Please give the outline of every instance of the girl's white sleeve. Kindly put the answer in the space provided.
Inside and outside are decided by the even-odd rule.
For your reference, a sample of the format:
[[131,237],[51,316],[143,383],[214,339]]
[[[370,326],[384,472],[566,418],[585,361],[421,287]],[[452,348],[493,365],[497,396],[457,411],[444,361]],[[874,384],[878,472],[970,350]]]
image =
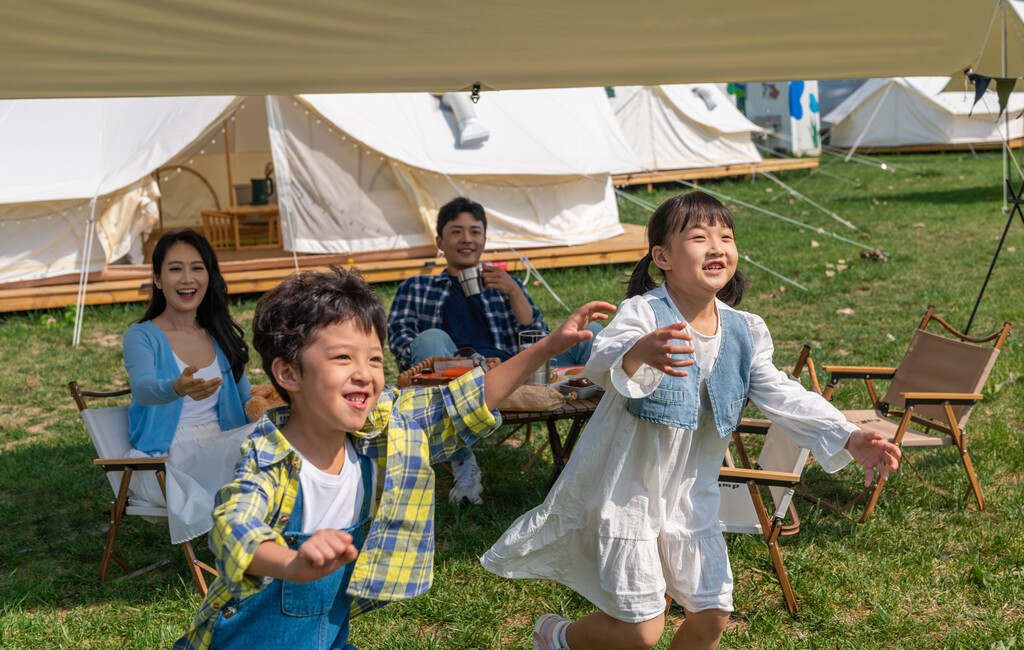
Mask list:
[[595,338],[590,357],[585,370],[585,376],[607,391],[614,391],[626,397],[638,398],[650,395],[661,381],[664,373],[644,364],[630,379],[622,368],[623,357],[640,338],[656,329],[656,319],[653,309],[641,295],[626,300],[619,306],[613,320]]
[[805,388],[775,366],[772,359],[774,348],[769,331],[762,318],[745,312],[750,327],[755,349],[751,365],[749,398],[765,415],[782,429],[797,444],[810,450],[826,472],[831,473],[839,470],[852,460],[852,456],[844,448],[849,436],[857,427],[846,419],[839,410],[818,394]]

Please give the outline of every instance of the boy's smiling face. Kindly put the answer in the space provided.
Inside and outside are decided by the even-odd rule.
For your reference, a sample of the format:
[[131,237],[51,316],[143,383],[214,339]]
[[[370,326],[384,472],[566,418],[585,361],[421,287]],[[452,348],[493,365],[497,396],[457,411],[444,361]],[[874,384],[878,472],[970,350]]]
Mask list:
[[326,326],[317,333],[314,339],[302,352],[301,371],[289,369],[278,379],[291,396],[293,417],[297,409],[304,419],[326,433],[332,431],[354,432],[361,429],[385,386],[383,352],[378,334],[372,329],[367,332],[362,331],[354,319]]

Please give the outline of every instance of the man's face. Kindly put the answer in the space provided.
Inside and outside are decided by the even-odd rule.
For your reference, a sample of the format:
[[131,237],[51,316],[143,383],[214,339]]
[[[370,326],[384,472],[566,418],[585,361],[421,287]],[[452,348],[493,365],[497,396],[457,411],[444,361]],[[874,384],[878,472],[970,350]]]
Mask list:
[[484,224],[471,213],[463,212],[443,227],[441,236],[435,238],[436,245],[446,256],[448,272],[453,275],[464,269],[477,266],[481,256],[484,251],[486,238]]

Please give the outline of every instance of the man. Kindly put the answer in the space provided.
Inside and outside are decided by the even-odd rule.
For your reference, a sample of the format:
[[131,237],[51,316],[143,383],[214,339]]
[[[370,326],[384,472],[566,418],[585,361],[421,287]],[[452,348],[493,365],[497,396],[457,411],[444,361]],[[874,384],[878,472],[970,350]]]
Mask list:
[[[481,204],[459,196],[441,207],[438,214],[435,243],[446,259],[446,269],[436,276],[420,275],[407,279],[399,287],[388,316],[388,343],[401,372],[432,356],[454,356],[458,348],[469,347],[484,356],[507,360],[519,351],[518,338],[521,331],[548,329],[522,282],[498,266],[486,265],[481,268],[484,289],[480,294],[466,297],[456,277],[460,271],[477,266],[486,244],[486,215]],[[465,446],[451,457],[455,480],[448,499],[464,503],[481,504],[480,470],[471,449]],[[583,365],[589,359],[592,338],[553,358],[553,362],[558,366]],[[596,334],[602,328],[596,322],[587,327]]]

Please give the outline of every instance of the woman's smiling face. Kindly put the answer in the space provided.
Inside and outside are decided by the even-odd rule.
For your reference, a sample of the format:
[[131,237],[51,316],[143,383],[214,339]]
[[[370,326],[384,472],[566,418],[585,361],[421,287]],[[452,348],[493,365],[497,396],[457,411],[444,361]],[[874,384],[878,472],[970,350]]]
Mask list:
[[209,273],[198,250],[188,243],[178,241],[168,249],[161,266],[160,273],[154,279],[157,289],[161,290],[167,302],[167,308],[179,311],[195,311],[203,301],[209,285]]

